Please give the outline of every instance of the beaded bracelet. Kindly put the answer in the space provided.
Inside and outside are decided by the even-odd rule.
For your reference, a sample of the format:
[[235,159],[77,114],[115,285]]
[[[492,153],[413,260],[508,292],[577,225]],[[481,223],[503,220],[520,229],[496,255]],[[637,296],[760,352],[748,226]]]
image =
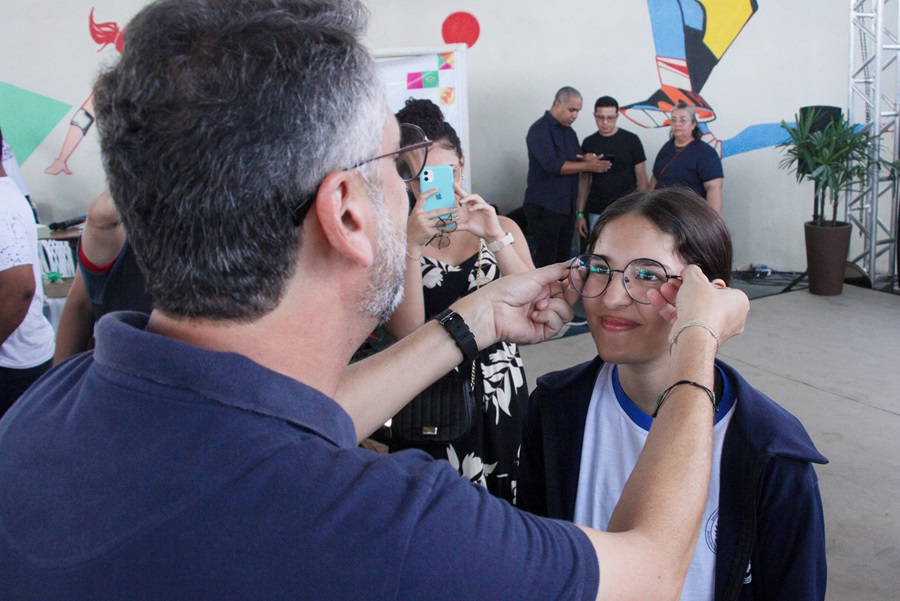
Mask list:
[[417,258],[412,256],[409,252],[408,247],[407,248],[405,252],[406,252],[406,256],[408,260],[412,261],[417,262],[421,259],[422,255],[421,252],[419,257]]
[[718,402],[716,398],[715,392],[700,384],[689,380],[680,380],[668,388],[659,395],[654,411],[650,417],[656,418],[657,415],[660,408],[673,389],[681,385],[689,385],[703,390],[709,397],[713,405],[715,411],[718,412]]
[[669,349],[670,353],[680,334],[686,329],[693,326],[704,328],[715,338],[717,346],[717,353],[720,345],[720,336],[716,329],[712,325],[705,321],[701,320],[691,320],[679,326],[679,328],[669,340]]

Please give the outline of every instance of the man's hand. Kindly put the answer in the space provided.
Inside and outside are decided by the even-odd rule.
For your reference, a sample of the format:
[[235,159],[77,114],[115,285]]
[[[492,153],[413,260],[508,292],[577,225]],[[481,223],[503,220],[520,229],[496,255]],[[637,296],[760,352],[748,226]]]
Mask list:
[[480,350],[500,340],[529,344],[544,341],[556,334],[574,316],[573,307],[578,298],[578,293],[569,285],[567,277],[567,263],[559,263],[526,273],[506,276],[457,301],[451,306],[463,317],[475,336]]
[[589,232],[587,219],[584,217],[577,217],[575,222],[577,231],[580,237],[587,238],[590,232]]
[[611,169],[612,162],[603,158],[604,155],[597,155],[593,153],[587,153],[583,155],[579,155],[584,166],[584,171],[587,171],[595,173],[603,173]]
[[680,324],[695,320],[702,320],[715,327],[720,336],[720,342],[724,342],[729,338],[739,334],[743,331],[749,309],[749,299],[742,291],[727,287],[723,280],[717,279],[710,282],[697,266],[691,265],[684,269],[681,276],[681,281],[673,280],[663,286],[659,292],[652,291],[647,295],[652,305],[671,323],[674,331]]

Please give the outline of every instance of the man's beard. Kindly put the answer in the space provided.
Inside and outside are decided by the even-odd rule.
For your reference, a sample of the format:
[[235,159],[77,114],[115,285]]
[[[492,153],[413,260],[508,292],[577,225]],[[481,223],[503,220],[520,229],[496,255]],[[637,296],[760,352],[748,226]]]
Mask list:
[[378,318],[380,323],[387,321],[402,300],[405,271],[406,237],[405,229],[392,222],[380,186],[371,186],[372,190],[370,196],[375,209],[376,225],[377,229],[375,258],[371,270],[372,274],[369,283],[358,298],[360,309],[366,314]]

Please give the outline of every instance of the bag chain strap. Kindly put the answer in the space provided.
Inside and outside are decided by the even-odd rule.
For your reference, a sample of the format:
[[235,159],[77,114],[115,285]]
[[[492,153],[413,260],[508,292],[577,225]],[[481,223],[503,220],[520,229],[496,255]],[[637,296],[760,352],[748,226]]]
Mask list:
[[[484,249],[484,244],[483,240],[479,238],[479,247],[477,256],[476,273],[475,284],[476,282],[476,290],[480,289],[480,285],[482,273],[481,271],[482,265],[482,253]],[[475,382],[476,360],[473,360],[470,371],[470,386],[472,391],[475,392]]]

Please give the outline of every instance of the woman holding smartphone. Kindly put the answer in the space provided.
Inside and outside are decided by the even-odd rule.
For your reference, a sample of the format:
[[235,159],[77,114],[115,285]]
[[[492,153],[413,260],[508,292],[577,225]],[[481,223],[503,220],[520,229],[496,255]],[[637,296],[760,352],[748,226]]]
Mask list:
[[[426,201],[440,192],[435,188],[422,193],[420,181],[413,180],[409,185],[412,207],[408,223],[407,263],[404,299],[385,327],[399,339],[439,313],[459,298],[501,276],[534,269],[529,249],[521,230],[514,221],[502,216],[479,195],[466,192],[463,187],[465,159],[457,133],[445,120],[439,107],[429,100],[409,99],[396,116],[399,121],[419,126],[434,143],[428,153],[425,168],[448,165],[453,174],[453,207],[424,211]],[[467,478],[486,487],[495,496],[514,502],[521,431],[528,395],[524,371],[516,344],[502,342],[482,350],[475,362],[474,386],[476,409],[472,427],[467,435],[452,443],[414,445],[436,458],[448,460]],[[410,448],[393,442],[390,449]]]
[[[674,383],[669,379],[670,348],[678,335],[649,303],[649,294],[668,281],[678,279],[686,265],[697,264],[715,284],[726,285],[730,278],[732,255],[731,238],[720,216],[704,201],[686,189],[675,188],[629,194],[613,203],[601,215],[593,231],[588,254],[574,260],[569,281],[581,293],[598,356],[589,362],[541,377],[531,398],[522,451],[519,486],[519,507],[535,513],[605,530],[654,420],[655,411],[665,399],[658,394]],[[719,599],[782,601],[824,600],[826,580],[825,540],[823,510],[813,463],[826,463],[797,419],[746,382],[734,368],[717,359],[714,390],[707,391],[714,406],[713,465],[706,508],[681,599],[695,601]],[[717,336],[707,323],[696,321],[682,327],[709,329],[710,336]]]

